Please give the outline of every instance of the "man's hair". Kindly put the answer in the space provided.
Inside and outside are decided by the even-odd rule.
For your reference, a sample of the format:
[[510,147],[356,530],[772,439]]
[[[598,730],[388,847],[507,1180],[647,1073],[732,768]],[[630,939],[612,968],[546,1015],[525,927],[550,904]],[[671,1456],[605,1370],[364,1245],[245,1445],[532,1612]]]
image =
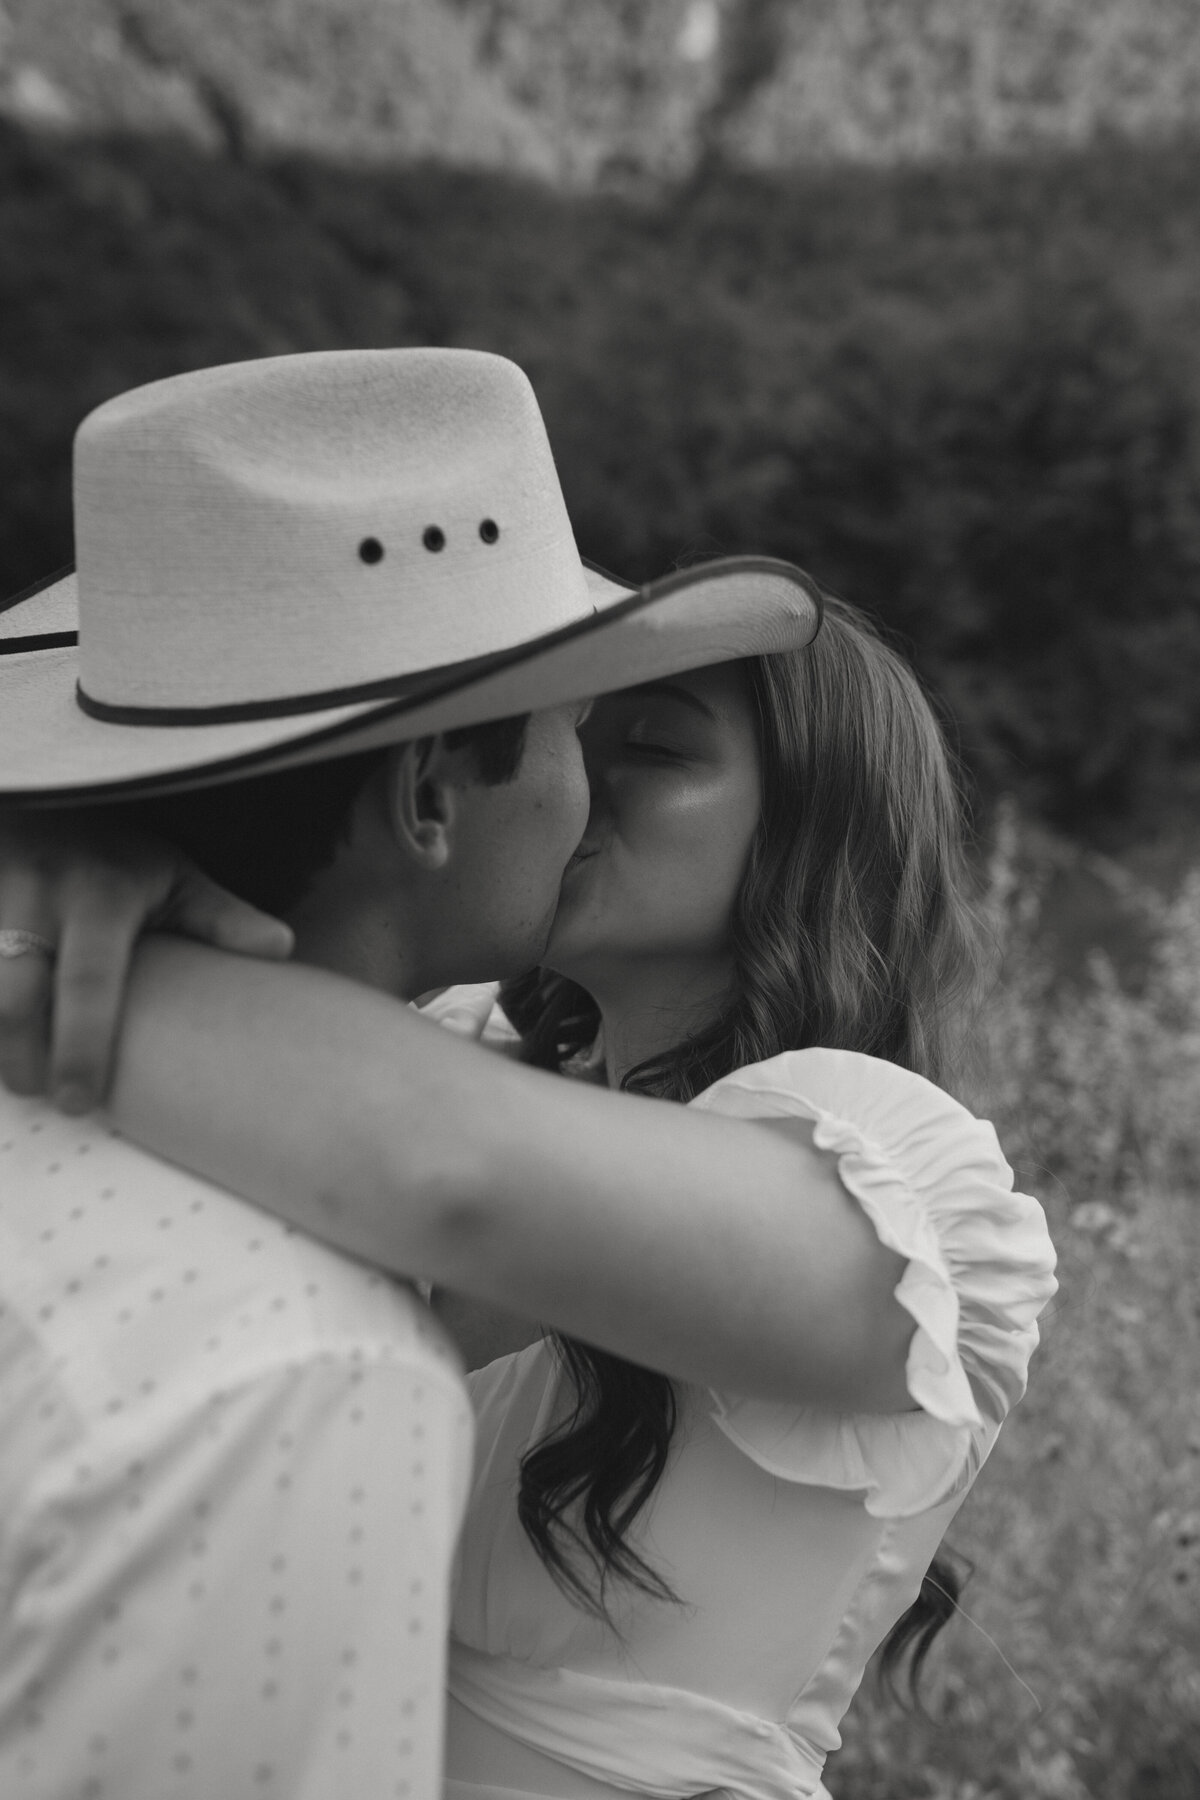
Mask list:
[[[193,859],[209,876],[256,906],[276,915],[287,913],[304,896],[317,874],[332,863],[347,834],[351,812],[364,787],[389,756],[390,746],[182,794],[134,803],[120,809],[129,823],[167,838]],[[521,763],[529,714],[446,732],[445,741],[449,749],[467,748],[478,781],[496,786],[513,779]]]

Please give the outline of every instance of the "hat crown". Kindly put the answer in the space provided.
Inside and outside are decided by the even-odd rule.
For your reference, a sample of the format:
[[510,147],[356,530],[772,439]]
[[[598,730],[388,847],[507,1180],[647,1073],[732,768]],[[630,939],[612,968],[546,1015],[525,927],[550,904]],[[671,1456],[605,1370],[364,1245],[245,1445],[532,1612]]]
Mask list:
[[106,706],[164,710],[267,705],[338,693],[516,647],[591,614],[587,588],[538,404],[523,372],[505,358],[464,349],[321,352],[227,365],[153,383],[106,402],[84,421],[75,440],[75,507],[80,613],[80,683],[86,696]]

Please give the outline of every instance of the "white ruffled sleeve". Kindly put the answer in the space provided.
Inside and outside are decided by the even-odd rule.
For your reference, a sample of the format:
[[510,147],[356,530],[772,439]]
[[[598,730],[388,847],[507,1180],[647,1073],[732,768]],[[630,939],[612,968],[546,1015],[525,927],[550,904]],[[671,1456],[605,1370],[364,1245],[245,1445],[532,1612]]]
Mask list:
[[879,1517],[909,1517],[959,1493],[971,1483],[1008,1411],[1025,1390],[1029,1360],[1038,1341],[1036,1318],[1055,1290],[1054,1253],[1039,1202],[1013,1190],[1013,1176],[991,1128],[922,1077],[857,1052],[813,1049],[783,1054],[725,1077],[691,1103],[698,1108],[745,1119],[793,1117],[813,1122],[814,1145],[835,1155],[841,1180],[885,1244],[907,1259],[895,1296],[916,1323],[905,1370],[915,1410],[892,1415],[839,1414],[809,1406],[744,1399],[712,1391],[713,1414],[721,1430],[763,1468],[786,1480],[865,1493],[866,1510]]

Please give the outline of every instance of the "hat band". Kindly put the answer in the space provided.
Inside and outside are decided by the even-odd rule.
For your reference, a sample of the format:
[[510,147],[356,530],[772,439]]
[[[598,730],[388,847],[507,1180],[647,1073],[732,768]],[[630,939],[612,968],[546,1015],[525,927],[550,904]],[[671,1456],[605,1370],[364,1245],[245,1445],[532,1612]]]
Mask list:
[[410,675],[395,676],[311,693],[255,701],[188,707],[165,707],[110,703],[88,693],[80,680],[76,687],[76,704],[88,716],[105,723],[157,726],[218,725],[295,716],[378,700],[399,700],[413,704],[437,700],[486,675],[498,673],[588,633],[599,624],[619,619],[652,603],[657,594],[641,588],[624,598],[533,641]]
[[[0,638],[0,656],[76,646],[78,642],[78,631],[56,631]],[[75,564],[71,562],[0,602],[0,614],[13,610],[42,592],[54,586],[75,572]]]
[[[484,677],[499,673],[652,605],[671,592],[734,573],[779,574],[805,593],[814,610],[813,636],[820,627],[823,596],[819,585],[798,568],[770,557],[741,555],[683,568],[627,593],[626,597],[539,638],[512,647],[419,672],[309,693],[262,700],[193,707],[168,707],[108,702],[88,693],[80,680],[76,685],[76,704],[86,715],[104,723],[160,726],[237,723],[304,715],[372,701],[399,701],[407,706],[437,700]],[[78,632],[63,631],[0,639],[0,655],[77,645]],[[74,571],[72,564],[0,604],[0,613],[8,611]],[[589,570],[618,585],[625,585],[589,559],[581,559]]]
[[78,645],[78,632],[63,631],[0,639],[0,656],[59,648],[69,648]]

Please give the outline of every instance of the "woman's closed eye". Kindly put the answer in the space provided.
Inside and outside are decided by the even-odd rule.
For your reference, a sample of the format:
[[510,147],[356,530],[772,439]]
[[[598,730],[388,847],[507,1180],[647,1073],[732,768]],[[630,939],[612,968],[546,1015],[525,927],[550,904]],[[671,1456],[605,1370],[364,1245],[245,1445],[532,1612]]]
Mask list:
[[605,698],[598,705],[580,736],[598,762],[650,762],[679,763],[691,761],[702,755],[711,733],[711,716],[661,684],[653,694],[636,690]]
[[695,755],[695,746],[687,743],[683,738],[654,727],[638,725],[626,731],[622,738],[617,753],[633,759],[667,760],[671,761],[686,760]]

